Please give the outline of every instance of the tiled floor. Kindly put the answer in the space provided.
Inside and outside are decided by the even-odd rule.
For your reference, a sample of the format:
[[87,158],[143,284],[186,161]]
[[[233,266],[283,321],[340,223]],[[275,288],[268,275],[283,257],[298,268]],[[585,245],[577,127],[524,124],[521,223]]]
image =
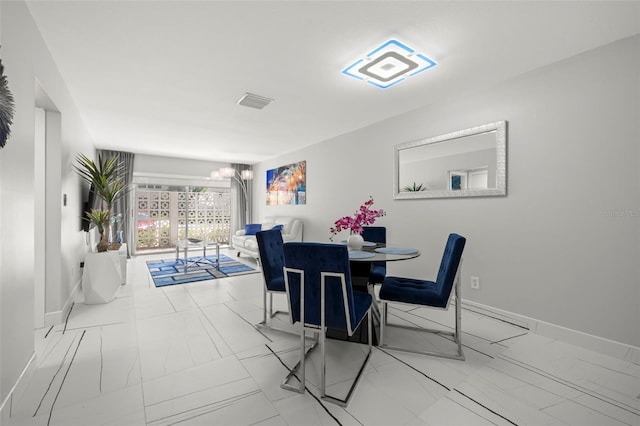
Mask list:
[[[75,304],[65,324],[36,332],[37,368],[24,392],[12,398],[9,425],[291,425],[314,424],[373,425],[545,425],[550,424],[597,425],[640,425],[640,366],[529,333],[519,326],[463,310],[464,343],[467,360],[462,362],[375,348],[365,373],[347,409],[318,400],[317,357],[308,362],[309,391],[302,396],[278,387],[288,370],[282,365],[295,363],[297,338],[283,332],[259,330],[252,325],[261,320],[262,278],[257,274],[157,289],[152,285],[144,262],[151,257],[142,256],[129,260],[128,284],[122,287],[117,299],[106,305]],[[328,344],[328,391],[338,393],[347,389],[366,347],[332,340]],[[390,310],[393,320],[448,326],[451,316],[441,311],[404,309]],[[391,329],[388,338],[406,343],[441,346],[451,343],[438,337],[425,340],[408,331]],[[277,298],[278,308],[286,309],[286,300]],[[283,317],[279,324],[286,327],[288,318]],[[161,254],[151,258],[165,258],[171,255]]]

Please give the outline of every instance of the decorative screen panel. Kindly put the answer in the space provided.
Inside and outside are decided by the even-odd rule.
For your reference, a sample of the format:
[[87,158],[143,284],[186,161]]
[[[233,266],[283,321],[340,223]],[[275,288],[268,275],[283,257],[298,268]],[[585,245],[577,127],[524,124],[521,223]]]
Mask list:
[[138,188],[136,192],[137,222],[137,249],[166,248],[175,247],[175,240],[190,238],[198,238],[225,244],[229,244],[230,226],[230,196],[228,191],[222,191],[204,188],[199,188],[193,191],[148,190]]

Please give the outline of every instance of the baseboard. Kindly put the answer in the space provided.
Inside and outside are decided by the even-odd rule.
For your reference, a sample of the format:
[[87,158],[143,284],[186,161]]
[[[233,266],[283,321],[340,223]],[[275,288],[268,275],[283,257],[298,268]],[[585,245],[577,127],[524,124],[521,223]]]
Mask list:
[[[36,369],[36,354],[34,353],[13,386],[0,406],[0,425],[8,421],[10,414],[10,408],[13,398],[19,399],[26,386],[29,382]],[[45,314],[45,326],[48,327],[63,323],[70,311],[77,294],[81,289],[81,278],[75,285],[64,305],[62,310],[48,313]]]
[[30,359],[13,386],[0,406],[0,425],[8,423],[11,413],[11,406],[14,396],[17,401],[25,390],[32,377],[36,370],[36,354],[33,353]]
[[80,279],[75,285],[65,303],[61,311],[57,311],[45,313],[45,327],[51,327],[49,326],[60,324],[64,322],[71,308],[77,295],[81,289],[81,284],[82,280]]
[[462,299],[463,308],[478,312],[484,315],[491,316],[524,328],[533,333],[543,336],[562,341],[629,362],[640,363],[640,347],[630,345],[586,333],[576,330],[543,321],[478,303]]

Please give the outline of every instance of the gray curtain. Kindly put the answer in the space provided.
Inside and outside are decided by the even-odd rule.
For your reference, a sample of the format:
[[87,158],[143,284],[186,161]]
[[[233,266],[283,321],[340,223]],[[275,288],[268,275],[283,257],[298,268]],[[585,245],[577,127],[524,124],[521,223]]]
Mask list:
[[[113,206],[112,213],[113,216],[120,216],[120,221],[112,225],[112,236],[115,241],[117,230],[122,231],[123,237],[123,243],[127,243],[127,256],[129,257],[133,251],[132,244],[135,240],[134,231],[135,227],[134,210],[131,205],[129,193],[116,201]],[[119,162],[123,164],[123,179],[129,191],[131,191],[132,187],[134,158],[134,154],[126,152],[105,150],[97,150],[97,154],[101,155],[105,158],[116,157]]]
[[231,234],[240,229],[244,229],[244,225],[253,221],[252,212],[252,180],[241,180],[246,187],[246,195],[247,199],[245,199],[245,195],[240,182],[243,170],[252,170],[251,165],[241,164],[231,164],[230,167],[234,168],[237,172],[236,178],[231,178],[230,186],[231,190],[230,196],[231,204],[231,213],[230,224]]

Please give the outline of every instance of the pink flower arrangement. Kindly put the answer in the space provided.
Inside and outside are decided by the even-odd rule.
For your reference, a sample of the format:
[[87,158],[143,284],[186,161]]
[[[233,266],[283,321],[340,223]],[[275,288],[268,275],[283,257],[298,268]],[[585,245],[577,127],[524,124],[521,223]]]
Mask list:
[[371,208],[374,202],[371,196],[364,204],[360,206],[353,216],[346,216],[335,221],[334,226],[329,229],[332,234],[330,238],[333,242],[333,237],[343,230],[349,229],[352,234],[361,234],[363,230],[363,226],[373,224],[378,217],[385,216],[386,213],[383,209],[375,210]]

